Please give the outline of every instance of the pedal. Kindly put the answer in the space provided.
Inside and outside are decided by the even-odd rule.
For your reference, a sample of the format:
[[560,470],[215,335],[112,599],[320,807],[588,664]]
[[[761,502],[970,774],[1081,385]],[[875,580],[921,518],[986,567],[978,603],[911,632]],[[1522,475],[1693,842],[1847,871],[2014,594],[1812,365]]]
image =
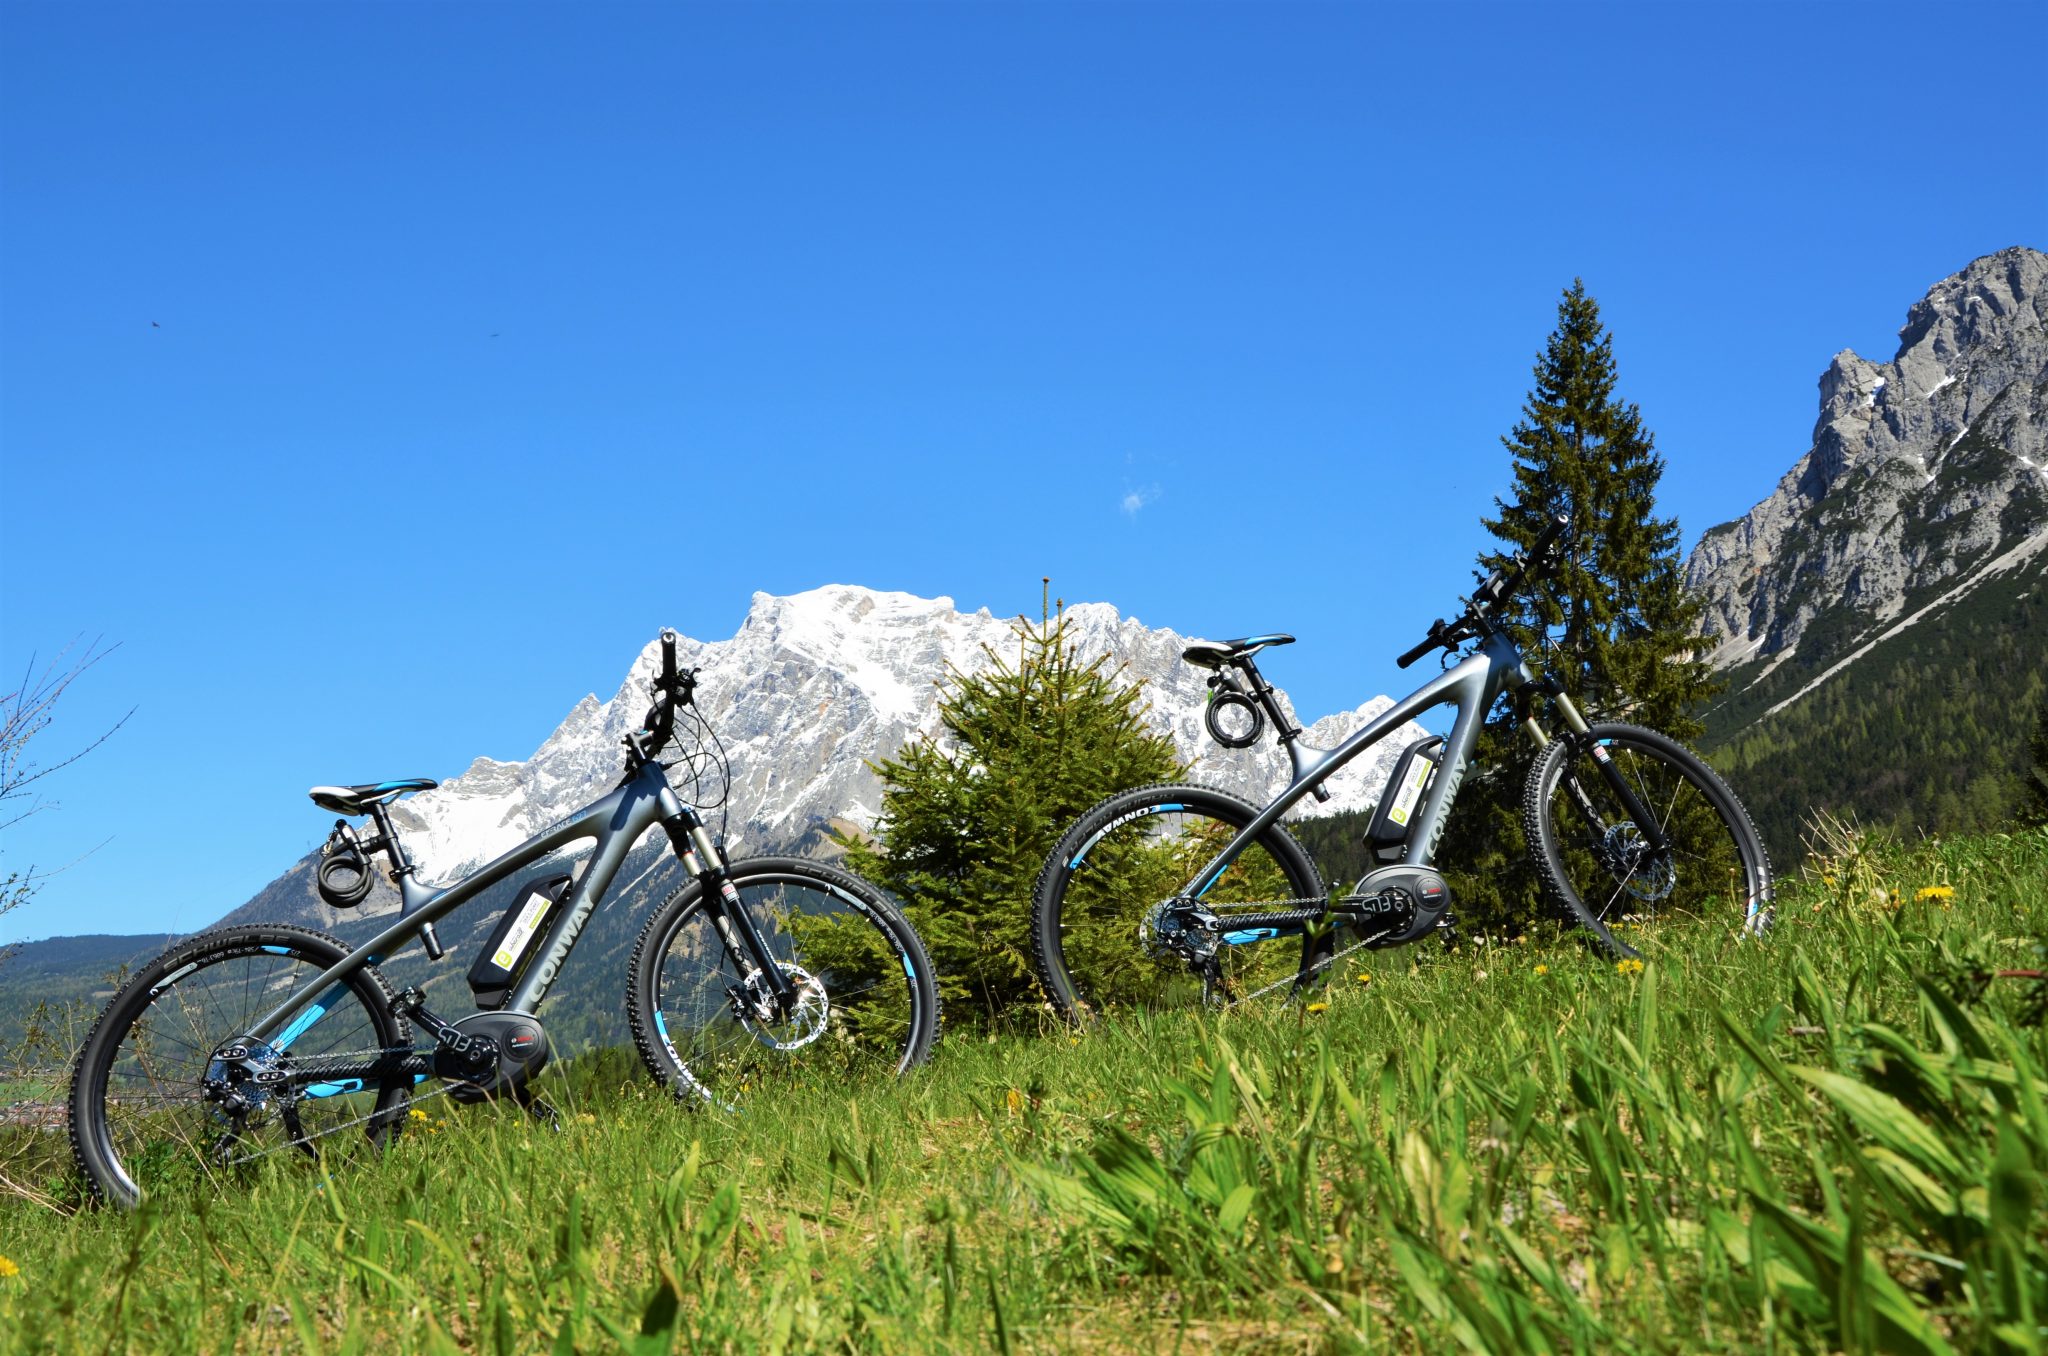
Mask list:
[[517,1095],[518,1100],[528,1114],[555,1132],[560,1133],[563,1127],[559,1112],[548,1102],[522,1089]]

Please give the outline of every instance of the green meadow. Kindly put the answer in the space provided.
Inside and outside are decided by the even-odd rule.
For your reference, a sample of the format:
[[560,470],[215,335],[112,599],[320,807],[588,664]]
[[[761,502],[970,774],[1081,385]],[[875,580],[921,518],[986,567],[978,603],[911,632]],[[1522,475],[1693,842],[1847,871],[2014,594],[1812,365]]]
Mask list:
[[1834,833],[1832,854],[1786,876],[1776,932],[1761,946],[1706,924],[1648,934],[1646,966],[1618,966],[1556,930],[1366,955],[1310,1006],[1112,1023],[1078,1038],[1059,1029],[948,1033],[931,1066],[902,1081],[797,1088],[745,1116],[691,1112],[664,1100],[612,1051],[548,1075],[565,1128],[431,1098],[387,1153],[326,1165],[279,1159],[251,1184],[154,1198],[139,1213],[67,1212],[57,1132],[10,1128],[0,1157],[0,1348],[23,1351],[1249,1351],[2041,1351],[2048,1338],[2048,1057],[2040,981],[2048,928],[2048,829],[1905,845]]

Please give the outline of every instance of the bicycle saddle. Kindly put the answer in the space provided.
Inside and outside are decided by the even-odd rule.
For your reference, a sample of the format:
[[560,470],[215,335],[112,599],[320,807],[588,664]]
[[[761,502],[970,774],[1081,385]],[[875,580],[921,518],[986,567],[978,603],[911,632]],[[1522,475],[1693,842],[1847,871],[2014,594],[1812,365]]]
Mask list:
[[1215,644],[1197,644],[1185,648],[1181,657],[1191,664],[1208,669],[1217,669],[1226,663],[1249,656],[1266,647],[1293,643],[1295,638],[1282,632],[1228,640]]
[[318,808],[347,816],[366,814],[371,805],[380,802],[387,803],[408,792],[434,789],[439,783],[430,779],[404,779],[352,786],[315,786],[307,793]]

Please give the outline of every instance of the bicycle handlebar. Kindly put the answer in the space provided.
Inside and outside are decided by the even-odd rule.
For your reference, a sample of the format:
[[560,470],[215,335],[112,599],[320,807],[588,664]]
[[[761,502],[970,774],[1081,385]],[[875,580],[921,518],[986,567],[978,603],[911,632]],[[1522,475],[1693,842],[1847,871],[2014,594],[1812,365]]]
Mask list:
[[675,708],[691,701],[696,684],[697,670],[677,668],[677,633],[664,628],[660,636],[662,654],[659,674],[654,683],[653,702],[643,719],[642,728],[651,738],[646,750],[648,757],[665,745],[673,735]]
[[1430,650],[1435,648],[1440,644],[1445,625],[1443,619],[1439,618],[1433,621],[1425,638],[1396,659],[1397,667],[1404,669],[1410,666]]
[[1432,649],[1449,648],[1471,637],[1485,613],[1497,608],[1520,588],[1532,569],[1547,570],[1551,564],[1550,553],[1552,548],[1570,526],[1569,516],[1561,513],[1551,516],[1526,554],[1514,557],[1506,577],[1498,570],[1490,573],[1475,591],[1463,615],[1455,622],[1448,624],[1440,618],[1433,621],[1425,638],[1396,659],[1397,667],[1406,669]]

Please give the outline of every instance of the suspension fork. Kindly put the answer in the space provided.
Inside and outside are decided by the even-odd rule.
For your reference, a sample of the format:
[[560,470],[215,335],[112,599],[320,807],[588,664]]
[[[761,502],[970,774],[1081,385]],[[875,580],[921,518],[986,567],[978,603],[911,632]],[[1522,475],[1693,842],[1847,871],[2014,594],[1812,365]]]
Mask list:
[[696,812],[687,805],[661,823],[677,856],[690,876],[703,884],[706,909],[731,962],[750,986],[769,992],[779,1012],[785,1015],[796,1005],[796,991],[768,948],[767,942],[748,913],[727,872],[724,859]]
[[[1534,684],[1549,695],[1568,729],[1565,737],[1574,754],[1583,751],[1589,754],[1603,777],[1654,852],[1663,853],[1672,845],[1651,811],[1613,761],[1606,748],[1592,737],[1590,727],[1553,674],[1546,674]],[[1605,829],[1604,822],[1566,760],[1564,780],[1568,793],[1595,829]],[[1525,706],[1523,724],[1541,749],[1550,739]]]

